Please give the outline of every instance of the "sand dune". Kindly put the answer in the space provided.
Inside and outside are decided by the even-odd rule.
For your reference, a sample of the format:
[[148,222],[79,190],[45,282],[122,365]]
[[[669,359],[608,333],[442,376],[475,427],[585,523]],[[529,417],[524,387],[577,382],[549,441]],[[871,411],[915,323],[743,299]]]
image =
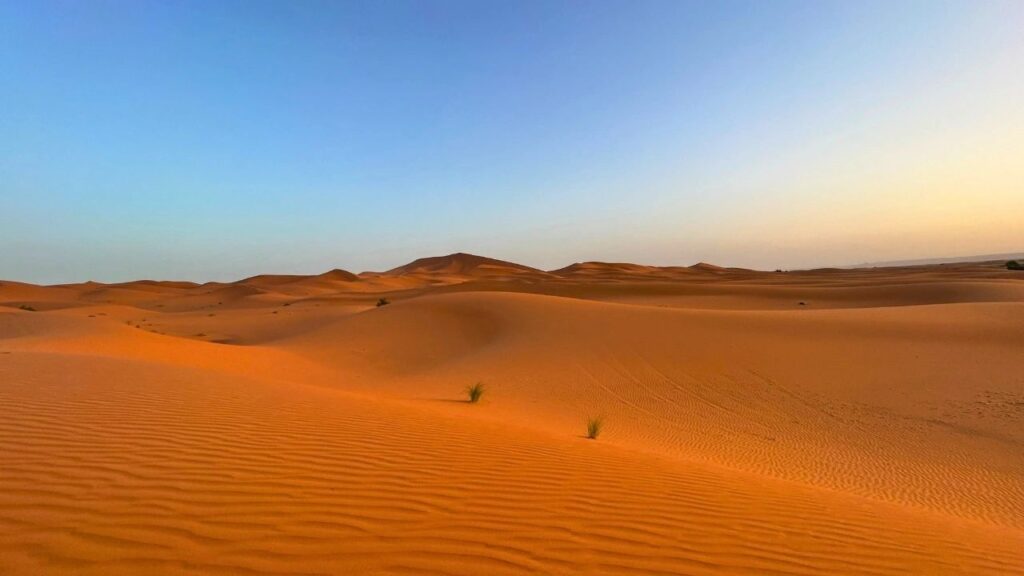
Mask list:
[[431,284],[442,283],[453,283],[478,278],[519,279],[548,279],[550,275],[540,270],[514,263],[462,253],[457,253],[446,256],[422,258],[383,273],[386,276],[416,276],[429,280]]
[[[333,271],[317,276],[261,276],[225,284],[149,282],[40,286],[0,281],[0,574],[1024,574],[1024,383],[1020,376],[1024,334],[1024,276],[984,264],[773,273],[705,266],[664,268],[626,264],[584,263],[549,272],[468,255],[451,255],[376,274]],[[597,442],[583,438],[586,418],[601,414],[607,427]],[[481,380],[488,391],[477,406],[463,401],[463,388]],[[394,303],[375,307],[382,294]]]

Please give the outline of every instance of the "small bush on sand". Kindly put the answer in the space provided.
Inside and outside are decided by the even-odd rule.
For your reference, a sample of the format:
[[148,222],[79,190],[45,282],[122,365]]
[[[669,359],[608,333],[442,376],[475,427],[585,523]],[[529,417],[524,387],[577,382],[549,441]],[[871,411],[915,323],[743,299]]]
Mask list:
[[471,386],[467,387],[467,391],[468,399],[470,403],[477,403],[485,392],[484,386],[481,382],[477,382],[477,383]]
[[587,439],[596,439],[601,433],[603,426],[603,417],[593,417],[588,420],[587,427]]
[[24,304],[19,306],[20,310],[30,311],[34,312],[37,311],[34,307],[27,305]]
[[1021,263],[1015,260],[1011,260],[1006,263],[1006,268],[1009,270],[1024,270],[1024,264]]
[[390,301],[386,298],[379,298],[376,304],[377,307],[381,307],[390,304]]

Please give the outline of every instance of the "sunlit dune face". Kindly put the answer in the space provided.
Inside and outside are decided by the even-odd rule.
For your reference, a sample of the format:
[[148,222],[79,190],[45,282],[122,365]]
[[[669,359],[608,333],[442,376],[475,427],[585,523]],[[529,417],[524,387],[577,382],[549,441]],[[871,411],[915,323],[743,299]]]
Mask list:
[[356,275],[340,270],[313,276],[261,275],[226,284],[139,282],[44,287],[16,282],[0,283],[0,569],[5,574],[176,574],[183,566],[204,574],[261,573],[632,573],[1012,573],[1024,571],[1018,551],[1024,546],[1022,394],[1016,372],[1024,331],[1016,320],[1024,303],[1024,279],[1001,262],[879,269],[763,272],[701,264],[681,268],[587,261],[549,272],[465,254],[419,260],[388,272]]

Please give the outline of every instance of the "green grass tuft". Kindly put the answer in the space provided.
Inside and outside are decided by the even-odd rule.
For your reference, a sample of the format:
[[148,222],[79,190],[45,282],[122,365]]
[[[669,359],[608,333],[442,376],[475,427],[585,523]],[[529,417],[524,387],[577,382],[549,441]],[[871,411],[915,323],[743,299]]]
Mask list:
[[603,417],[593,417],[588,420],[587,427],[587,439],[596,439],[601,433],[603,426]]
[[468,398],[470,403],[477,403],[485,392],[484,386],[481,382],[477,382],[477,383],[471,386],[467,387],[467,392]]

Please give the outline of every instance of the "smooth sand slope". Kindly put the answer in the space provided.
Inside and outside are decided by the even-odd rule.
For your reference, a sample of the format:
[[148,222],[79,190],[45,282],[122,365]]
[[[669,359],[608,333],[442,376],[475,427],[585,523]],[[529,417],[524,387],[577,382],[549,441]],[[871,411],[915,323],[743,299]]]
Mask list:
[[[1024,276],[992,264],[766,273],[709,266],[659,268],[626,264],[584,263],[549,272],[462,254],[421,260],[384,273],[329,272],[318,276],[259,276],[232,283],[136,282],[45,287],[0,281],[0,574],[1024,574]],[[606,427],[597,441],[585,439],[587,417],[602,415]],[[465,403],[464,388],[481,380],[487,389],[480,404]]]

